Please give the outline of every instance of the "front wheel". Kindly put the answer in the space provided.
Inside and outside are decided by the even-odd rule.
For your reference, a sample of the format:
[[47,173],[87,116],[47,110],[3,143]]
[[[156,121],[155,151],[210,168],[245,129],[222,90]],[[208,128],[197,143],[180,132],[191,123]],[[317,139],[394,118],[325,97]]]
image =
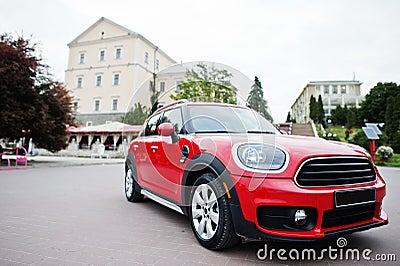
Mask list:
[[198,178],[191,190],[191,206],[189,209],[189,216],[191,220],[191,227],[196,237],[200,244],[207,248],[216,250],[233,246],[239,242],[239,238],[235,233],[232,221],[228,200],[220,183],[216,180],[214,175],[210,174],[205,174]]
[[144,197],[140,192],[140,188],[137,183],[135,178],[135,174],[128,166],[125,175],[125,193],[127,200],[131,202],[135,202],[142,201]]

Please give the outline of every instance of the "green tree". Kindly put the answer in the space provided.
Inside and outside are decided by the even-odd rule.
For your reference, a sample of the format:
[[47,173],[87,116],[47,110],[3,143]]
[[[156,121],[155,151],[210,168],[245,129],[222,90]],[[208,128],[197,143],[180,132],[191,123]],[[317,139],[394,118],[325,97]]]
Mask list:
[[132,107],[125,115],[121,117],[122,122],[126,124],[135,125],[139,125],[143,124],[146,119],[150,114],[151,109],[150,111],[146,106],[144,106],[139,102],[134,104],[134,108]]
[[250,91],[246,102],[246,106],[260,113],[268,120],[272,122],[273,122],[272,116],[268,113],[268,109],[267,102],[264,98],[264,95],[262,86],[257,76],[256,76],[253,84]]
[[347,121],[347,117],[348,109],[346,104],[343,109],[341,106],[342,105],[337,105],[335,109],[331,111],[331,118],[334,124],[337,125],[342,125],[342,126],[346,125]]
[[366,96],[364,101],[361,104],[361,108],[362,118],[371,123],[381,123],[385,121],[386,115],[386,110],[388,98],[391,96],[396,97],[400,92],[400,88],[397,84],[392,82],[386,83],[382,83],[378,82],[370,91]]
[[336,125],[340,125],[340,114],[342,113],[343,107],[342,109],[341,105],[337,105],[335,109],[331,110],[331,115],[332,123]]
[[399,122],[400,114],[400,93],[399,95],[393,96],[389,96],[387,100],[386,112],[385,117],[385,122],[386,124],[385,131],[388,137],[390,145],[396,152],[400,152],[400,120]]
[[316,99],[312,94],[310,98],[309,108],[310,112],[309,116],[313,121],[317,122],[318,118],[317,113],[317,104]]
[[179,86],[179,91],[172,95],[171,98],[175,100],[186,99],[194,101],[217,102],[236,104],[236,88],[231,84],[230,79],[233,75],[226,70],[221,70],[214,67],[199,63],[192,69],[187,71],[186,76],[186,81],[181,83]]
[[347,113],[346,120],[347,121],[346,124],[346,128],[349,129],[353,128],[356,124],[357,119],[356,116],[355,108],[350,108]]
[[364,101],[362,102],[360,111],[362,120],[372,123],[385,123],[384,131],[388,137],[386,144],[390,145],[396,152],[400,152],[400,134],[399,130],[400,104],[400,86],[392,82],[386,83],[377,83],[366,96]]
[[290,111],[289,111],[287,115],[286,122],[288,123],[292,122],[292,119]]
[[[370,150],[370,141],[367,137],[363,131],[359,131],[350,137],[349,142],[353,144],[356,144],[364,148],[368,151]],[[385,133],[383,133],[380,137],[380,139],[376,141],[376,147],[378,147],[384,145],[387,141],[388,138],[387,137]]]
[[323,107],[323,101],[321,95],[319,95],[317,103],[316,111],[317,115],[316,113],[318,123],[323,124],[325,124],[325,120],[324,119],[325,115]]
[[11,140],[18,140],[24,137],[27,143],[31,137],[38,147],[44,148],[54,152],[66,147],[67,141],[67,137],[66,126],[75,124],[72,114],[72,99],[65,87],[60,83],[53,80],[49,67],[43,63],[35,45],[31,41],[20,36],[16,38],[10,35],[4,34],[0,36],[0,104],[1,108],[0,117],[0,138],[7,138]]

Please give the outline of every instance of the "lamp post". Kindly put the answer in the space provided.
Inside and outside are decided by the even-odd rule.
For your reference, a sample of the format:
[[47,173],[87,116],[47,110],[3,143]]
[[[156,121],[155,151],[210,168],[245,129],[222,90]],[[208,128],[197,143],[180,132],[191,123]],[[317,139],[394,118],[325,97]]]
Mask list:
[[331,132],[331,128],[332,122],[331,118],[329,118],[327,119],[328,127],[328,139],[331,139],[332,133]]

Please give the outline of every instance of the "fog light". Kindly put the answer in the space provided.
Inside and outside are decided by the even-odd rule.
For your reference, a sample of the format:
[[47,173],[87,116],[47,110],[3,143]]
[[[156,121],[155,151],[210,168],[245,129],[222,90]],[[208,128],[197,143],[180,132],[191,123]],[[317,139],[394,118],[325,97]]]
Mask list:
[[300,226],[304,225],[307,221],[307,215],[305,211],[300,209],[301,210],[297,210],[294,216],[294,220],[296,224],[296,225]]

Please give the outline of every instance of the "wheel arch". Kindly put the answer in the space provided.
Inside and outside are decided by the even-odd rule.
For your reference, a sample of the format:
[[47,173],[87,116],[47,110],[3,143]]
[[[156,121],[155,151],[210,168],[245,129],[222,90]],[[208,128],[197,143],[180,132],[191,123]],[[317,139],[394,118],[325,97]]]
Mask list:
[[229,193],[228,199],[230,204],[239,205],[239,200],[235,188],[229,173],[224,164],[215,156],[211,154],[207,153],[201,153],[196,155],[190,160],[185,169],[182,180],[182,209],[185,215],[189,214],[188,206],[190,206],[190,191],[196,180],[202,175],[207,173],[211,173],[216,175],[221,183]]
[[125,171],[129,170],[128,169],[129,167],[132,171],[136,171],[136,165],[134,156],[132,152],[128,152],[128,154],[125,161]]
[[137,171],[135,158],[133,153],[129,151],[125,161],[125,169],[124,167],[125,173],[128,171],[129,168],[134,174],[135,180],[138,184],[139,182],[137,174]]

